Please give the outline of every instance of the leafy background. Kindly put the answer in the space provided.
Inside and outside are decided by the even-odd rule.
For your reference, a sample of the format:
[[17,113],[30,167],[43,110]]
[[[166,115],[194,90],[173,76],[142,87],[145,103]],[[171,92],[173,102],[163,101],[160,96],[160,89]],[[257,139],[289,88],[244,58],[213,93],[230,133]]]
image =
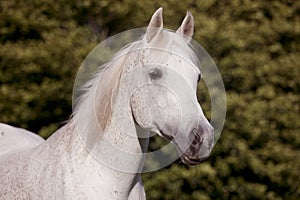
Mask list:
[[[142,174],[148,199],[284,199],[295,200],[300,198],[299,176],[300,172],[300,117],[300,68],[299,64],[300,52],[300,1],[288,0],[201,0],[162,1],[134,0],[87,0],[75,1],[33,0],[29,1],[1,0],[0,8],[0,121],[25,128],[37,133],[46,138],[66,121],[72,112],[72,89],[76,73],[85,56],[101,41],[109,36],[129,29],[146,26],[153,12],[159,7],[164,7],[164,22],[167,28],[177,29],[188,8],[194,15],[196,28],[194,38],[206,49],[214,59],[223,77],[227,93],[227,116],[224,130],[209,160],[198,166],[189,168],[179,163],[175,163],[160,171]],[[205,109],[209,107],[208,99],[200,95],[201,103]]]

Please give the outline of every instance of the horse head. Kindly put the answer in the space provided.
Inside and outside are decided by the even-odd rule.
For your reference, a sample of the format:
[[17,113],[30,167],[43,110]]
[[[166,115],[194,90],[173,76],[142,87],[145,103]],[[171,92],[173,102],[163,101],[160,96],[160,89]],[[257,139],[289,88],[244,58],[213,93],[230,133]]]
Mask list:
[[144,36],[139,58],[140,67],[144,69],[138,75],[144,79],[144,84],[138,86],[132,93],[130,99],[131,110],[135,121],[142,128],[151,130],[166,139],[173,142],[181,156],[181,160],[186,164],[191,165],[197,164],[201,162],[209,156],[214,144],[214,133],[213,128],[205,117],[201,107],[197,100],[196,92],[198,83],[201,79],[201,73],[197,66],[197,58],[189,44],[193,35],[194,25],[193,16],[188,12],[181,25],[176,32],[167,31],[163,29],[162,9],[160,8],[154,14],[151,19]]

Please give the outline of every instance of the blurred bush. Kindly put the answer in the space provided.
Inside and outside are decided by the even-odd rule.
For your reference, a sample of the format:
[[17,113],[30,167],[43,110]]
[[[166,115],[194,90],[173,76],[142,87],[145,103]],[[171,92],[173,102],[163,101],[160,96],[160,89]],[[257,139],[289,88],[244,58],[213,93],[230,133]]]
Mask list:
[[[299,117],[300,113],[300,68],[299,64],[300,52],[300,2],[291,0],[266,1],[250,0],[219,1],[213,0],[194,1],[190,0],[148,1],[144,0],[138,1],[129,0],[119,1],[94,0],[74,1],[33,0],[30,2],[13,0],[0,2],[0,121],[14,125],[23,127],[47,137],[71,115],[72,89],[77,70],[86,55],[103,39],[118,32],[133,28],[146,26],[151,15],[158,7],[163,6],[166,28],[177,29],[188,8],[195,16],[195,39],[209,52],[216,62],[222,74],[227,92],[227,116],[224,130],[210,159],[197,167],[188,168],[178,163],[156,172],[143,174],[148,199],[286,199],[299,199],[300,139],[299,135],[300,125]],[[203,108],[209,112],[209,98],[200,86],[199,98]],[[150,148],[158,148],[153,143]]]

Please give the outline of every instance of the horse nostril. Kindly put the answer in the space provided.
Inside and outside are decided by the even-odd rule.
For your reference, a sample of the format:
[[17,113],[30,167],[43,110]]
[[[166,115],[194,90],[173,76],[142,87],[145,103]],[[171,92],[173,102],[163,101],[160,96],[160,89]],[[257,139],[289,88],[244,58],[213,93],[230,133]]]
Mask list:
[[192,141],[192,145],[197,145],[200,141],[200,137],[197,133],[197,129],[193,129],[193,132],[192,130],[194,137]]
[[192,143],[192,145],[197,145],[198,142],[194,139]]

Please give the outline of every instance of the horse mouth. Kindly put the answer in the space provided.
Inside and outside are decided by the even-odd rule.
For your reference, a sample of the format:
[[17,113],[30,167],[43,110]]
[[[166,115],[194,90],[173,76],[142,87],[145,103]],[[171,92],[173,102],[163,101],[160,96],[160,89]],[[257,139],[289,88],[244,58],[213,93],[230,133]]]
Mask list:
[[[197,165],[202,163],[209,157],[210,153],[207,153],[198,157],[194,158],[196,157],[191,154],[194,154],[189,150],[184,153],[180,147],[177,143],[173,136],[169,134],[167,134],[161,129],[159,129],[160,135],[167,140],[173,142],[177,147],[178,153],[181,154],[180,158],[183,163],[189,166],[192,166]],[[199,139],[199,137],[196,137],[196,139],[200,141],[200,145],[201,144],[199,148],[200,148],[203,142],[203,139]],[[199,149],[197,150],[195,149],[197,153],[199,150]],[[196,136],[198,136],[197,134]],[[192,143],[191,145],[193,145]],[[189,155],[190,153],[191,155]]]
[[164,133],[162,129],[159,129],[160,133],[162,137],[169,141],[173,141],[174,137],[171,135],[167,135],[169,134]]
[[[183,152],[178,145],[177,143],[176,145],[176,141],[174,141],[174,137],[170,135],[165,133],[162,129],[159,129],[161,136],[169,141],[170,141],[174,142],[174,143],[177,147],[177,149],[180,154],[181,151],[181,155],[180,158],[183,163],[187,165],[192,166],[197,165],[204,162],[204,160],[205,160],[210,156],[206,156],[199,158],[193,158],[186,153],[183,153]],[[202,141],[201,142],[202,144]]]
[[184,154],[180,157],[182,162],[187,165],[192,166],[197,165],[201,163],[206,159],[204,158],[205,159],[201,158],[196,158],[198,159],[191,158]]

